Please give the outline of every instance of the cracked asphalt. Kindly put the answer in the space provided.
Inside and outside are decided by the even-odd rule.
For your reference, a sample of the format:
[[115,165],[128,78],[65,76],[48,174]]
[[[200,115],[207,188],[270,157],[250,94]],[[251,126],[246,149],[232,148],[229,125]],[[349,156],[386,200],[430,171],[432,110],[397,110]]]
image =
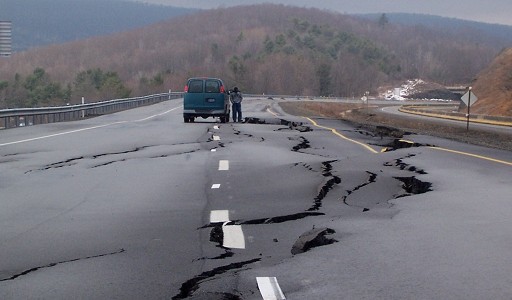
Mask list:
[[210,119],[184,124],[178,100],[82,121],[20,128],[0,132],[0,299],[262,299],[256,278],[274,276],[287,299],[441,299],[508,299],[512,297],[508,276],[512,270],[509,252],[512,239],[512,204],[510,200],[512,177],[511,152],[460,143],[430,136],[414,135],[400,137],[369,131],[336,120],[314,119],[316,125],[305,118],[286,114],[275,100],[246,99],[243,105],[246,122],[221,124]]

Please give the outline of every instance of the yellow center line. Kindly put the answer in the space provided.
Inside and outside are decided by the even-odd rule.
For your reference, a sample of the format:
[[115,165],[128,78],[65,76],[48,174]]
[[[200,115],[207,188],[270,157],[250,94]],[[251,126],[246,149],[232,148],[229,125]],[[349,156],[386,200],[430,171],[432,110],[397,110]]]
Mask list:
[[267,112],[268,112],[277,117],[278,115],[275,113],[269,108],[267,108]]
[[[448,152],[475,158],[502,164],[512,166],[512,162],[503,160],[496,159],[491,157],[484,156],[471,153],[454,150],[435,146],[428,147],[431,149]],[[365,148],[375,154],[380,153],[369,146],[363,143],[349,138],[341,134],[335,129],[328,127],[322,126],[320,125],[312,119],[308,117],[303,117],[311,122],[316,127],[324,129],[329,130],[334,134],[346,140],[359,145]],[[414,144],[414,142],[407,140],[401,139],[400,141],[408,143]],[[268,112],[275,115],[270,109],[267,109]],[[386,148],[382,148],[384,150],[380,152],[385,152]]]
[[510,166],[512,166],[512,162],[496,159],[490,157],[469,153],[455,150],[439,147],[438,147],[433,146],[428,148],[452,153],[467,156],[476,158],[489,161],[498,163]]
[[320,125],[310,118],[306,117],[303,117],[309,120],[314,126],[328,130],[329,130],[334,134],[346,140],[359,145],[365,148],[371,152],[377,154],[375,153],[380,153],[369,146],[363,143],[349,138],[339,133],[336,129],[323,126]]

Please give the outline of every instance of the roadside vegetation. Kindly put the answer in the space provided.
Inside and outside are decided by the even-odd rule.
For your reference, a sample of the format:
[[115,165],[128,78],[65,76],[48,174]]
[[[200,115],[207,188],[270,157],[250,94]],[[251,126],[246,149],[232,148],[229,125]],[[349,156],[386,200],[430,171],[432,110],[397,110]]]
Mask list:
[[[25,77],[17,73],[12,82],[6,81],[0,81],[0,97],[4,97],[4,105],[8,108],[33,107],[70,104],[73,95],[87,95],[91,98],[105,100],[130,97],[131,92],[122,82],[117,73],[113,72],[105,72],[98,68],[85,71],[78,73],[73,82],[68,82],[64,87],[60,82],[52,80],[48,73],[42,68],[36,68],[31,74]],[[77,104],[80,100],[74,99]]]

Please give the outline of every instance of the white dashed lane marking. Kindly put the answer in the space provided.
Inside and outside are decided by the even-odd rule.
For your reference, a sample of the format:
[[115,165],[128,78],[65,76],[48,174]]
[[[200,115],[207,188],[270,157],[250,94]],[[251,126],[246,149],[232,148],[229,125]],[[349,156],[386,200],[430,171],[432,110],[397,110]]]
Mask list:
[[241,225],[226,225],[230,222],[229,215],[229,210],[214,210],[210,212],[210,223],[223,223],[222,227],[223,233],[223,247],[234,249],[245,249],[245,237]]
[[220,141],[221,140],[220,137],[221,136],[213,135],[213,140],[216,141]]
[[227,160],[220,160],[219,163],[219,170],[221,171],[225,171],[229,170],[229,161]]
[[210,223],[224,223],[229,221],[229,211],[227,210],[215,210],[210,212]]
[[277,281],[276,277],[258,277],[256,278],[258,286],[258,287],[262,296],[264,300],[284,300],[286,299]]
[[242,230],[242,226],[240,225],[227,225],[226,226],[227,222],[225,222],[222,227],[223,231],[223,247],[234,249],[245,249],[245,238]]
[[211,188],[212,189],[219,189],[221,185],[222,184],[213,184]]

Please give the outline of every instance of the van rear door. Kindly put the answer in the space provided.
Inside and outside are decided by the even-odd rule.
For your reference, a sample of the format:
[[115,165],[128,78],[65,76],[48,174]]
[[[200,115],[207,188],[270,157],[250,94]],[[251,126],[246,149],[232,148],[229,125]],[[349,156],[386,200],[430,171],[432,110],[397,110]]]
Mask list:
[[188,83],[187,100],[185,104],[185,109],[193,109],[197,112],[203,111],[207,112],[207,111],[223,109],[224,107],[224,91],[221,91],[222,84],[219,80],[213,79],[191,79]]

